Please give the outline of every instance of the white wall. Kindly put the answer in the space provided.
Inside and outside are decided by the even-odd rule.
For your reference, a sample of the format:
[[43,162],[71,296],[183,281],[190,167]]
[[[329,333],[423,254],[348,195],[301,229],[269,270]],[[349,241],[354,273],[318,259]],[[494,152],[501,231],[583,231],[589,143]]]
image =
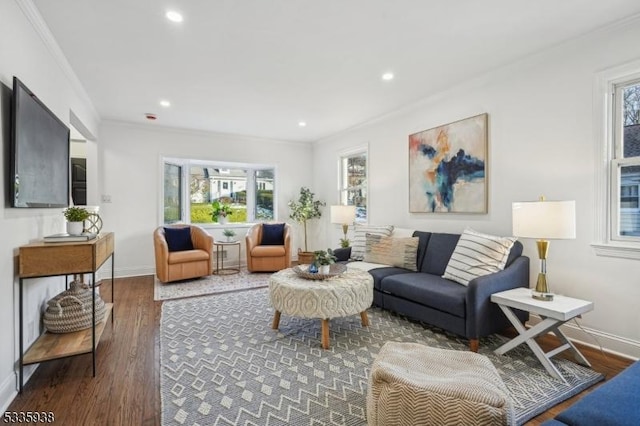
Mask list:
[[[460,232],[467,226],[482,231],[511,236],[511,202],[533,200],[543,193],[549,200],[577,200],[577,239],[552,241],[547,266],[550,285],[554,292],[595,301],[595,309],[581,320],[582,325],[591,330],[607,348],[640,358],[640,311],[636,306],[640,298],[640,261],[596,256],[590,244],[594,242],[596,145],[601,142],[594,140],[593,104],[596,73],[640,57],[640,22],[636,20],[560,46],[486,75],[381,119],[316,143],[313,150],[316,163],[324,165],[314,169],[314,187],[320,196],[332,203],[338,203],[337,154],[353,146],[369,144],[369,196],[370,224],[388,224],[430,231]],[[483,215],[411,214],[408,210],[408,135],[416,132],[485,112],[489,113],[489,214]],[[531,277],[533,284],[539,267],[534,241],[524,240],[525,252],[531,259]],[[323,221],[329,228],[324,246],[336,247],[341,231],[325,217]],[[592,339],[572,329],[575,336],[588,343],[595,343]]]
[[[96,130],[97,119],[92,106],[85,101],[85,97],[78,93],[70,81],[69,75],[62,69],[19,5],[24,3],[12,1],[1,1],[0,6],[0,136],[3,148],[0,154],[3,167],[0,177],[0,192],[6,201],[7,183],[8,149],[10,141],[10,106],[12,79],[15,74],[64,122],[69,125],[71,110],[90,129]],[[5,201],[0,213],[0,232],[2,243],[0,247],[0,280],[3,284],[0,302],[0,341],[4,342],[0,347],[0,410],[4,411],[16,392],[17,381],[14,373],[17,369],[18,351],[18,298],[17,259],[18,247],[49,234],[64,231],[64,219],[60,209],[11,209]],[[25,280],[25,346],[35,339],[40,329],[40,311],[43,303],[64,288],[64,280],[59,278]],[[30,367],[25,370],[27,374],[34,367]]]
[[[178,130],[149,125],[137,125],[105,121],[100,128],[101,186],[100,192],[111,197],[111,203],[103,203],[100,208],[105,230],[114,231],[116,236],[116,274],[125,276],[151,274],[155,273],[152,237],[153,230],[161,224],[162,162],[162,157],[173,157],[243,163],[253,163],[276,166],[276,219],[290,222],[287,201],[297,197],[300,186],[309,186],[312,179],[311,145],[276,141],[230,135]],[[232,226],[211,225],[208,230],[217,239],[222,239],[221,230]],[[236,232],[243,245],[241,252],[244,260],[244,236],[246,229],[239,228]],[[234,249],[230,255],[237,256]]]

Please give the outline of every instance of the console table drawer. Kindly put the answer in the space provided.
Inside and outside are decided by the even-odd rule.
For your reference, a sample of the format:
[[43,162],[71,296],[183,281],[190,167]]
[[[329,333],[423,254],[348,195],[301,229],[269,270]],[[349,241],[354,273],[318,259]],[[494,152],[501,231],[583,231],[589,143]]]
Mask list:
[[38,242],[19,247],[19,277],[24,278],[29,278],[92,272],[96,270],[107,260],[114,250],[114,235],[111,231],[98,235],[95,239],[85,242],[51,243]]

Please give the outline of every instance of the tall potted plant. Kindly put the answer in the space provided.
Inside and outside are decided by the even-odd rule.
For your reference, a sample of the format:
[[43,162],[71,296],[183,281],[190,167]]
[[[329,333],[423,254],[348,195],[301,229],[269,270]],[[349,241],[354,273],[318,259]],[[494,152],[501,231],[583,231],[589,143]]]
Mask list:
[[320,218],[322,214],[320,208],[326,204],[324,202],[314,199],[314,194],[307,187],[301,187],[299,199],[289,201],[288,206],[291,209],[290,218],[303,225],[304,231],[304,253],[299,248],[298,253],[298,261],[305,264],[313,262],[314,257],[314,253],[308,251],[307,236],[307,221],[316,218]]

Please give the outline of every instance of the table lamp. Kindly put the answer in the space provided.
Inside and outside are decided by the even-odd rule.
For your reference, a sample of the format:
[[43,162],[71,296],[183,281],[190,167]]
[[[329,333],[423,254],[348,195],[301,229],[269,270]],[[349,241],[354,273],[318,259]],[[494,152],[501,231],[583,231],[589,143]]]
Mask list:
[[513,202],[512,207],[512,217],[513,235],[517,237],[530,238],[536,238],[538,254],[541,262],[541,271],[538,275],[536,286],[531,296],[537,300],[549,301],[553,300],[553,295],[549,290],[546,275],[546,262],[549,246],[549,239],[576,239],[575,210],[575,201],[545,201],[544,197],[540,197],[540,201],[532,202]]
[[344,237],[343,241],[348,241],[347,234],[349,223],[353,223],[355,219],[355,206],[351,205],[334,205],[330,207],[331,217],[331,223],[343,225],[342,226]]

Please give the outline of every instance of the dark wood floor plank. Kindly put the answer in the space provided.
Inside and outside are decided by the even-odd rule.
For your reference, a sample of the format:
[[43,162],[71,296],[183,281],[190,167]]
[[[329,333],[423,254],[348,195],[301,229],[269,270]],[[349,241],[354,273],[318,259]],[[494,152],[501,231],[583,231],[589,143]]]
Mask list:
[[[92,378],[91,355],[84,355],[42,363],[24,388],[23,394],[17,396],[8,409],[10,411],[53,411],[58,425],[141,425],[148,426],[160,424],[159,330],[161,302],[153,302],[153,276],[117,279],[115,285],[115,324],[108,323],[98,348],[96,377]],[[592,364],[593,368],[611,378],[633,362],[614,355],[607,355],[594,348],[579,346],[581,351]],[[527,425],[538,425],[554,416],[584,395],[597,387],[593,387],[530,420]],[[555,346],[557,340],[552,336],[545,336],[538,341],[545,350]],[[101,293],[108,295],[104,299],[110,299],[110,281],[106,280],[101,287]]]

